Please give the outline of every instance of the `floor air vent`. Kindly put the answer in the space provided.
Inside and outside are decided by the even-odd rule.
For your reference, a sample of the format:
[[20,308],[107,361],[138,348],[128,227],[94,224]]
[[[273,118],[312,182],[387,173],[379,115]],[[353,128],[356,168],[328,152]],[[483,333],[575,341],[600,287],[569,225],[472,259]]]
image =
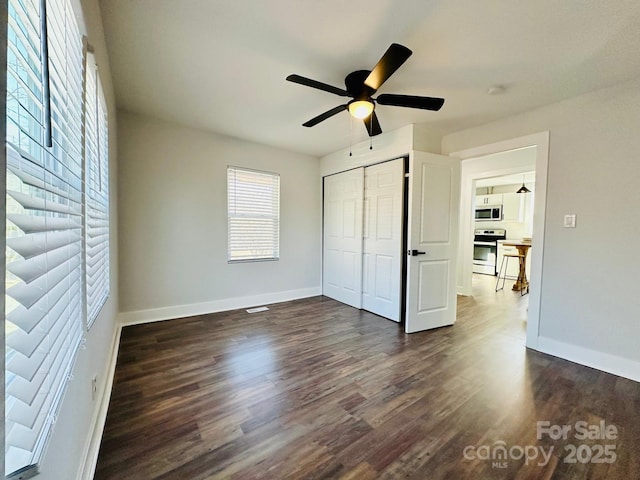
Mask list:
[[247,313],[254,313],[261,312],[269,310],[268,307],[264,306],[260,306],[262,307],[250,308],[252,309],[246,309]]

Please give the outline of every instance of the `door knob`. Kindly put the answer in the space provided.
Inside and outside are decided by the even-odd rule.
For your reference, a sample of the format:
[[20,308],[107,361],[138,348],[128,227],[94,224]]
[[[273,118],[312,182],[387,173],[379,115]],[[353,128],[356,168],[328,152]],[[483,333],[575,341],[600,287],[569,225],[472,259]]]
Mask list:
[[409,254],[412,256],[424,255],[427,252],[421,251],[419,251],[415,249],[409,251]]

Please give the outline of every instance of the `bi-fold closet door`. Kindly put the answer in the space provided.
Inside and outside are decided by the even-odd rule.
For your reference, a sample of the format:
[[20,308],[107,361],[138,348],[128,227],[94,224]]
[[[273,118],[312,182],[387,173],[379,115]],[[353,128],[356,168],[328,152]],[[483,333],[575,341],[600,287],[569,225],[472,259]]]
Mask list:
[[401,316],[402,265],[404,172],[404,158],[390,161],[325,177],[324,186],[323,294],[357,308],[361,308],[398,322]]
[[[406,232],[403,217],[405,180],[403,159],[386,162],[325,177],[324,190],[323,294],[355,307],[365,309],[396,321],[404,318],[404,330],[408,333],[431,329],[453,324],[456,316],[456,262],[460,180],[460,163],[457,159],[424,152],[412,151],[409,156],[409,173],[407,193]],[[403,259],[406,259],[406,275],[403,279]]]

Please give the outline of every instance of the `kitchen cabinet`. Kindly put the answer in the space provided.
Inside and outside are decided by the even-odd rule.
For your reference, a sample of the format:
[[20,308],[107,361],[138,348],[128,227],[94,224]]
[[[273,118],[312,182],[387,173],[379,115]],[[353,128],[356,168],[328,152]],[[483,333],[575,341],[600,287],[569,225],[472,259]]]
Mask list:
[[524,222],[523,215],[523,205],[524,195],[516,193],[505,193],[503,196],[503,208],[502,212],[503,216],[503,221],[508,222]]
[[503,194],[488,194],[486,195],[476,195],[476,206],[489,205],[502,205],[503,201]]

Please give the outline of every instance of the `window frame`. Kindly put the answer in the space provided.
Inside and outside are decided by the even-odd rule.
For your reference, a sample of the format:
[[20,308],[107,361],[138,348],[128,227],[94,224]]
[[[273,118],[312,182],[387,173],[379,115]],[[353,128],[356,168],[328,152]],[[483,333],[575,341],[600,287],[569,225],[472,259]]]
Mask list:
[[[279,261],[280,257],[280,241],[281,177],[279,173],[232,165],[228,165],[226,182],[227,186],[227,264],[258,262],[264,262]],[[271,215],[258,214],[254,211],[255,215],[242,214],[232,213],[232,201],[231,174],[234,172],[241,172],[249,175],[253,174],[271,177],[275,190],[272,194],[270,202],[275,207],[275,214]],[[262,256],[258,255],[250,256],[246,255],[240,258],[234,258],[232,244],[239,240],[232,238],[232,221],[239,218],[270,218],[274,224],[272,228],[274,232],[272,239],[273,243],[272,256]],[[237,205],[238,195],[233,196],[233,205]],[[263,202],[266,206],[269,202]]]
[[[83,41],[84,47],[83,105],[83,196],[83,238],[85,305],[85,322],[87,331],[91,328],[110,296],[110,236],[108,132],[108,114],[96,59],[85,37]],[[106,231],[101,237],[105,237],[98,243],[89,241],[95,229],[90,224],[100,220],[99,214],[103,214]],[[97,250],[100,257],[98,261],[101,265],[97,273],[89,274],[89,260]],[[92,218],[92,212],[98,214]],[[87,85],[90,80],[92,85]]]

